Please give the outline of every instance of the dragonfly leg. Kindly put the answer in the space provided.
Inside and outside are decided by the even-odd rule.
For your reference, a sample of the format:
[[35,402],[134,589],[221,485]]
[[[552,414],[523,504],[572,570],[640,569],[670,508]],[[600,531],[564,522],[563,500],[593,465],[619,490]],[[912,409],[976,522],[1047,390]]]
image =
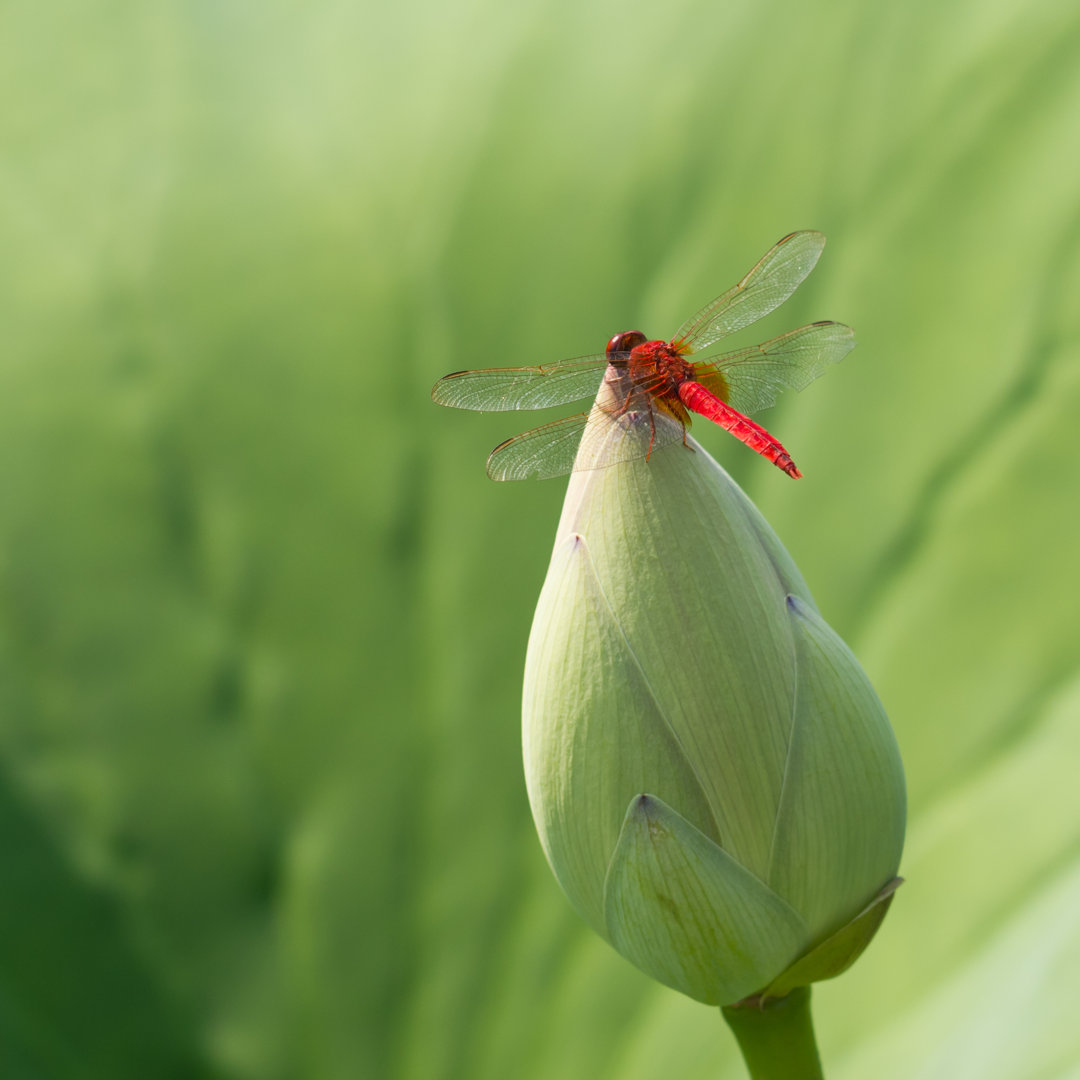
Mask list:
[[[655,427],[655,417],[652,407],[649,408],[650,431],[650,439],[648,448],[646,454],[646,462],[650,459],[654,446],[656,434]],[[637,391],[635,387],[631,387],[628,391],[625,400],[616,415],[619,416],[625,415],[630,409],[631,404]]]

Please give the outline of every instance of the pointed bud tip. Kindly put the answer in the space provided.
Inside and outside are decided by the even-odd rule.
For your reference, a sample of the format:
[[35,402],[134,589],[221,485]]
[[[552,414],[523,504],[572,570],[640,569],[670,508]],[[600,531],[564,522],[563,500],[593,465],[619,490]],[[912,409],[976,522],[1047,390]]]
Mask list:
[[656,798],[646,793],[642,793],[632,798],[627,814],[627,819],[636,820],[644,823],[651,837],[665,836],[667,832],[661,824],[663,813],[662,804],[658,802]]

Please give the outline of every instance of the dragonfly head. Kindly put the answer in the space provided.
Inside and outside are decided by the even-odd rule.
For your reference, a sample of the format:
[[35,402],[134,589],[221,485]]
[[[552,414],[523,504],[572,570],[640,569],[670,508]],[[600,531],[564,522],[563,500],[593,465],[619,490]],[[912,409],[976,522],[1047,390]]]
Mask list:
[[646,336],[639,331],[630,331],[617,334],[611,338],[606,347],[606,353],[610,361],[617,354],[625,354],[634,348],[646,342]]

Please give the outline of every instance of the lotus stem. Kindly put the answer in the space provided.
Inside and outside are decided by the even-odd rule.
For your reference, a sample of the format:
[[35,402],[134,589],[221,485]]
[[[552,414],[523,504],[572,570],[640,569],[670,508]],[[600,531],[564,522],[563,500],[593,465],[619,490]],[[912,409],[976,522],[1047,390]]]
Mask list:
[[758,999],[749,999],[736,1005],[722,1008],[723,1017],[735,1035],[752,1080],[824,1080],[813,1029],[810,1010],[810,987],[799,987],[784,997],[760,1003]]

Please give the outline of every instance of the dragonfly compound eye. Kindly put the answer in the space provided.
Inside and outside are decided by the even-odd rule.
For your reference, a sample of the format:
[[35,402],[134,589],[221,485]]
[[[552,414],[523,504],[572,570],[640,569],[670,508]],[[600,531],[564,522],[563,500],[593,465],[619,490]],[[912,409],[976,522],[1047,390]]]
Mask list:
[[608,357],[615,353],[625,353],[637,346],[645,343],[647,339],[641,331],[630,331],[617,334],[611,338],[605,349]]

